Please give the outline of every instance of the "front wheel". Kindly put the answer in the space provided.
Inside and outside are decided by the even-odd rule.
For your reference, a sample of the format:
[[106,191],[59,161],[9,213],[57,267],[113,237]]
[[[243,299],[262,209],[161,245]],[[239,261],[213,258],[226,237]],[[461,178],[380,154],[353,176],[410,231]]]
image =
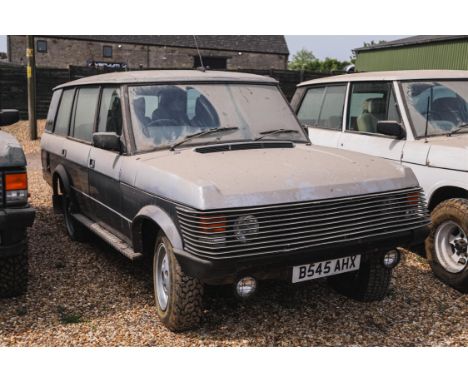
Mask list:
[[346,273],[333,276],[328,279],[329,284],[339,293],[357,300],[366,302],[383,300],[387,294],[390,284],[392,274],[392,270],[383,266],[383,256],[375,255],[370,255],[368,259],[362,262],[359,270],[354,272]]
[[157,312],[163,324],[173,331],[181,331],[197,327],[201,318],[202,310],[203,285],[199,280],[186,275],[181,268],[173,252],[172,245],[164,234],[160,234],[157,239],[153,259],[153,276],[154,290]]
[[468,199],[449,199],[439,204],[433,211],[431,215],[431,221],[430,234],[426,241],[426,254],[430,265],[434,274],[445,283],[464,293],[468,293],[468,254],[467,250],[468,244]]

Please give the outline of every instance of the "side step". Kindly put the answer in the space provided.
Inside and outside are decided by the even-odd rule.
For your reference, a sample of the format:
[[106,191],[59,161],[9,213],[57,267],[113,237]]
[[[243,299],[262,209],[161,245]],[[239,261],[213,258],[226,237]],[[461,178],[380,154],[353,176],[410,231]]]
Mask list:
[[118,251],[131,260],[134,260],[142,256],[142,253],[134,252],[132,248],[125,242],[103,227],[99,224],[89,219],[85,216],[81,214],[77,213],[72,215],[75,219],[86,227]]

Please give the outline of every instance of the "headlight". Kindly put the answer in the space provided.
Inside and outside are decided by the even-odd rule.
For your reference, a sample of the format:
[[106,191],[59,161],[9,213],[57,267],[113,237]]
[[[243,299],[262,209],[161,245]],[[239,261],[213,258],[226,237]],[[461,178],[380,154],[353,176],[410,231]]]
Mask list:
[[247,241],[251,238],[250,235],[258,233],[259,229],[259,224],[256,218],[252,215],[245,215],[240,217],[235,221],[234,228],[234,232],[237,239],[243,242]]
[[20,172],[16,173],[5,173],[5,196],[7,205],[11,205],[26,204],[28,199],[28,189],[27,176],[26,172]]

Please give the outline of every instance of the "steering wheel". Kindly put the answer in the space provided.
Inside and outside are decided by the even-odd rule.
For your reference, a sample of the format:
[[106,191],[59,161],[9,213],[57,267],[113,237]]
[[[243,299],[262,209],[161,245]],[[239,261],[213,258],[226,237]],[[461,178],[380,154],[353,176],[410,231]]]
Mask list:
[[[146,137],[156,139],[160,143],[165,140],[171,141],[175,138],[180,135],[180,131],[182,128],[178,122],[174,119],[170,118],[161,118],[150,122],[150,123],[143,128],[143,133]],[[152,127],[158,127],[157,131],[155,131],[155,134],[151,134],[150,129],[148,129]]]

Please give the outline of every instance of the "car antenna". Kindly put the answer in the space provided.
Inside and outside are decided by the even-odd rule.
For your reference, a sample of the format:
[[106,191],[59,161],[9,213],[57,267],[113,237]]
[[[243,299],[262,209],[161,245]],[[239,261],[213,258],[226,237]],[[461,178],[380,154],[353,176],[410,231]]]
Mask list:
[[207,71],[206,70],[206,69],[203,62],[202,56],[199,49],[197,40],[196,35],[193,35],[194,40],[198,55],[200,60],[200,65],[202,65],[198,68],[197,69],[201,70],[203,72]]
[[430,90],[430,94],[427,100],[426,118],[425,131],[425,136],[424,134],[425,139],[425,143],[429,142],[428,141],[427,139],[428,129],[429,119],[430,111],[430,107],[432,103],[433,93],[433,87],[431,86]]

